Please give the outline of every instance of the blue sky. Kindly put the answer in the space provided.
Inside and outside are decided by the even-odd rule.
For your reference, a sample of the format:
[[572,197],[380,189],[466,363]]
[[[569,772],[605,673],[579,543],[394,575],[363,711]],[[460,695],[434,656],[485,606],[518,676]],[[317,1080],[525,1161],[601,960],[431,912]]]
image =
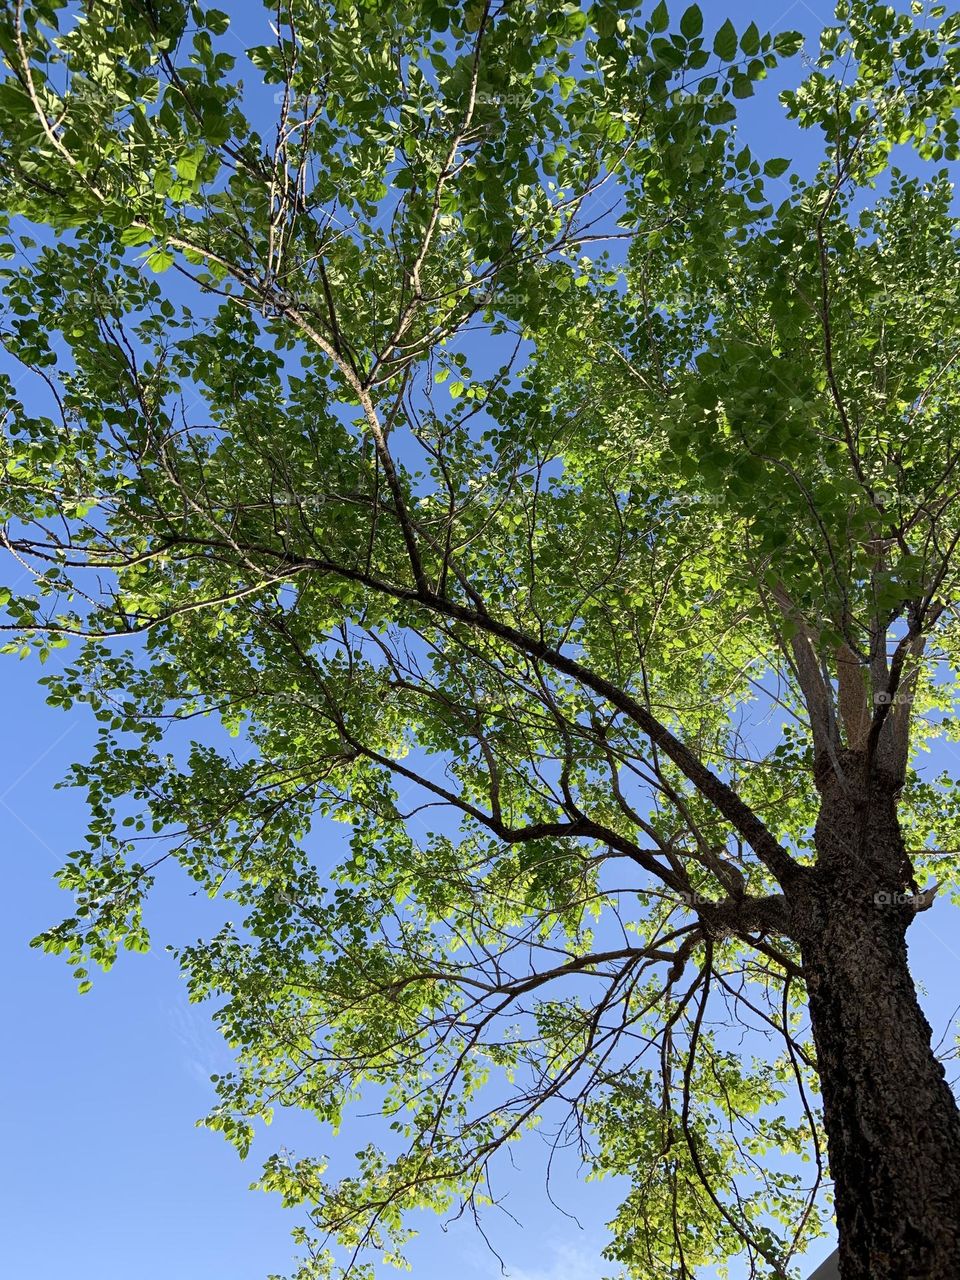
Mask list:
[[[70,903],[52,882],[52,873],[83,834],[85,818],[80,795],[53,788],[73,760],[85,758],[93,728],[81,710],[68,715],[45,707],[34,662],[0,661],[0,689],[9,729],[0,739],[0,821],[5,891],[0,908],[0,960],[7,975],[3,1012],[8,1048],[0,1063],[2,1150],[0,1200],[6,1208],[0,1262],[7,1275],[102,1280],[256,1280],[286,1270],[294,1251],[288,1233],[295,1220],[275,1199],[247,1190],[258,1168],[257,1149],[245,1165],[218,1135],[193,1127],[212,1099],[209,1077],[230,1060],[204,1009],[189,1006],[174,960],[160,948],[145,957],[128,955],[82,999],[62,962],[28,949],[28,939],[65,913]],[[544,1194],[539,1150],[517,1150],[518,1172],[510,1176],[508,1206],[522,1227],[499,1215],[486,1223],[513,1280],[598,1280],[604,1220],[616,1205],[612,1187],[578,1185],[566,1174],[556,1188],[561,1205],[577,1215],[582,1227],[549,1207]],[[912,957],[936,1037],[946,1030],[954,1005],[960,939],[950,906],[939,904],[911,931]],[[465,1280],[493,1280],[501,1270],[469,1220],[443,1229],[428,1219],[411,1255],[417,1280],[439,1280],[457,1272]],[[210,905],[177,875],[161,877],[149,922],[159,942],[189,941],[209,929]],[[833,17],[831,4],[736,2],[720,6],[704,3],[708,22],[800,29],[811,38]],[[743,132],[761,155],[801,157],[813,140],[799,137],[781,120],[771,85],[746,107]],[[282,1117],[258,1152],[264,1156],[280,1142],[306,1153],[334,1149],[331,1139],[301,1117]],[[260,12],[253,0],[219,0],[245,35]],[[325,825],[316,833],[326,861],[335,856],[345,838],[343,827]],[[366,1139],[349,1133],[339,1139],[352,1151]],[[811,1257],[810,1269],[832,1247],[826,1244]]]

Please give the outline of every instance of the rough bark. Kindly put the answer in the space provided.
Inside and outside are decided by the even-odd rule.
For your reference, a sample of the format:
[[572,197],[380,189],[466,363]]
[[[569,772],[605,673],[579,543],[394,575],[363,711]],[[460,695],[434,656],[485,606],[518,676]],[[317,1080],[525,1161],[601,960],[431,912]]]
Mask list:
[[960,1111],[931,1046],[931,1030],[920,1007],[907,963],[906,931],[916,912],[909,871],[896,813],[896,780],[888,776],[865,781],[866,761],[848,753],[842,773],[826,781],[816,835],[818,866],[788,894],[792,931],[800,944],[809,995],[809,1008],[820,1073],[831,1173],[834,1178],[842,1280],[958,1280],[960,1276]]

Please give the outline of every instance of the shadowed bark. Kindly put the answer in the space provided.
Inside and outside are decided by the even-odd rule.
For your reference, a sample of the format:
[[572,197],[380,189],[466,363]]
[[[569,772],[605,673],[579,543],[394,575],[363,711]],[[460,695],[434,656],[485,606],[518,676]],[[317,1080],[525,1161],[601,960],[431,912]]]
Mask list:
[[920,1006],[908,966],[905,934],[921,901],[909,892],[907,860],[897,820],[895,783],[883,778],[866,783],[864,758],[847,754],[843,761],[843,777],[828,780],[816,832],[818,868],[790,894],[792,927],[801,946],[820,1075],[831,1172],[835,1182],[842,1280],[952,1280],[960,1274],[960,1111],[931,1045],[931,1030]]

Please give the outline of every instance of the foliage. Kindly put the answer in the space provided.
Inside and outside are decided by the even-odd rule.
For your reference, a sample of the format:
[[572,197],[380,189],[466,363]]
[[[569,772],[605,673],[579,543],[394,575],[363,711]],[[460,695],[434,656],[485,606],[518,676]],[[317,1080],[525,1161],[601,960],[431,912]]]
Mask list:
[[[754,1274],[782,1276],[823,1222],[823,1171],[799,959],[781,915],[783,877],[810,860],[817,773],[838,743],[870,742],[899,771],[915,879],[952,869],[960,826],[955,779],[926,780],[906,758],[951,727],[956,657],[958,234],[944,162],[958,159],[959,16],[934,8],[845,0],[784,106],[801,128],[821,132],[823,164],[807,178],[739,143],[736,112],[800,41],[665,6],[287,0],[273,8],[274,38],[240,56],[227,13],[170,0],[5,2],[1,35],[2,341],[47,398],[4,375],[5,548],[33,586],[5,594],[13,652],[74,646],[45,682],[52,704],[91,706],[101,728],[95,755],[72,771],[91,803],[89,836],[59,875],[77,909],[37,943],[69,957],[84,990],[89,966],[147,946],[142,905],[159,863],[176,858],[203,889],[238,903],[243,922],[179,954],[194,1000],[211,999],[238,1061],[207,1121],[246,1153],[256,1120],[293,1105],[338,1129],[362,1097],[383,1108],[383,1137],[343,1180],[325,1180],[323,1160],[270,1158],[261,1184],[308,1211],[303,1278],[403,1249],[410,1211],[489,1204],[498,1153],[531,1127],[578,1146],[590,1171],[630,1180],[608,1255],[630,1277],[686,1276],[745,1250]],[[333,866],[310,833],[320,817],[349,824],[349,857]],[[911,146],[929,172],[893,167],[893,148]],[[724,1034],[731,1012],[746,1027],[743,1053]]]

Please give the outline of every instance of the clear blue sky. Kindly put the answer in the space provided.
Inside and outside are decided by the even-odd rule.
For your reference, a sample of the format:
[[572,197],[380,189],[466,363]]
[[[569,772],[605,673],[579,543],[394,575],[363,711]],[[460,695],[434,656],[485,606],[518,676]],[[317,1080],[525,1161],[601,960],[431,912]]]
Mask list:
[[[73,760],[84,758],[93,735],[82,710],[69,715],[45,707],[34,662],[0,661],[0,687],[8,730],[0,741],[0,822],[5,890],[0,907],[0,962],[6,975],[3,1016],[8,1048],[0,1061],[0,1140],[5,1157],[0,1172],[0,1272],[40,1280],[68,1275],[78,1280],[255,1280],[286,1270],[294,1252],[288,1234],[295,1220],[275,1199],[247,1190],[258,1169],[257,1149],[245,1165],[219,1136],[193,1127],[212,1099],[209,1077],[230,1061],[203,1008],[188,1005],[175,963],[161,948],[146,956],[125,955],[110,976],[97,978],[92,994],[80,998],[62,961],[28,950],[28,939],[70,909],[50,876],[85,830],[81,796],[53,788]],[[598,1280],[604,1220],[616,1204],[613,1188],[560,1180],[558,1200],[581,1221],[583,1229],[548,1206],[543,1188],[540,1152],[530,1148],[510,1182],[509,1210],[524,1224],[518,1229],[503,1215],[486,1223],[514,1280]],[[951,907],[941,904],[918,921],[911,934],[913,960],[936,1036],[945,1030],[953,1008],[960,944]],[[494,1280],[500,1267],[468,1220],[444,1230],[431,1218],[411,1254],[416,1280]],[[209,930],[211,905],[176,875],[161,877],[149,922],[159,942],[187,941]],[[717,6],[704,3],[708,21],[802,30],[812,40],[833,15],[827,2],[786,4],[741,0]],[[800,157],[808,145],[783,123],[770,85],[749,105],[743,132],[761,154]],[[258,1153],[263,1156],[280,1142],[306,1153],[335,1149],[330,1138],[299,1116],[279,1120]],[[260,14],[255,0],[219,0],[245,37]],[[326,825],[312,837],[324,861],[338,855],[344,828]],[[347,1132],[338,1140],[354,1151],[367,1139]],[[832,1247],[825,1245],[812,1258],[809,1269]]]

